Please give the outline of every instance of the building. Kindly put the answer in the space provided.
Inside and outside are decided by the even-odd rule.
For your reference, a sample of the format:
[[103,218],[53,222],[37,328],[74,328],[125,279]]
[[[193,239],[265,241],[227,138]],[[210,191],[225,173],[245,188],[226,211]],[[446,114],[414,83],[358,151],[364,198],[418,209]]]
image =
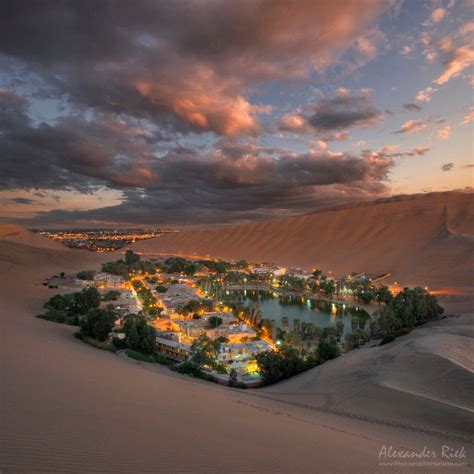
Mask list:
[[259,275],[273,274],[275,276],[281,276],[285,274],[286,273],[286,269],[282,267],[274,266],[263,266],[261,267],[257,267],[252,269],[252,273]]
[[191,354],[191,345],[183,344],[177,341],[170,339],[164,337],[156,336],[156,348],[158,353],[164,356],[169,359],[177,362],[181,362],[187,359]]
[[[93,284],[99,288],[103,288],[118,289],[123,288],[124,284],[124,280],[121,276],[115,275],[110,274],[102,272],[97,272],[94,276]],[[91,283],[85,280],[84,284],[89,284]]]
[[258,353],[271,350],[271,346],[268,342],[260,340],[255,341],[251,341],[239,344],[221,344],[219,349],[218,360],[223,364],[230,368],[234,368],[238,373],[246,373],[252,370],[249,366],[253,366],[255,357]]

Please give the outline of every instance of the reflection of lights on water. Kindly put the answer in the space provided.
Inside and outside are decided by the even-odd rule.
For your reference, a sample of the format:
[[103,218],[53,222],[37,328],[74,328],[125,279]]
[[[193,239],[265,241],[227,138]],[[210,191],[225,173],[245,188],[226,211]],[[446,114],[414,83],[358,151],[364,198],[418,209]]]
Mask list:
[[227,295],[229,295],[229,291],[227,289],[226,294]]
[[244,296],[248,295],[247,294],[247,290],[244,290]]
[[337,308],[335,304],[333,303],[332,302],[331,312],[334,316],[337,312]]

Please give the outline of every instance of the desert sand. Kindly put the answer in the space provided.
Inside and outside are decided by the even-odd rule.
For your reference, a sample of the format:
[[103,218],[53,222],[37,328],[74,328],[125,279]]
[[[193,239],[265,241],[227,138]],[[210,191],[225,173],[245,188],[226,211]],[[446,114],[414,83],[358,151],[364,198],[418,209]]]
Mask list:
[[[61,271],[71,272],[100,266],[100,259],[111,259],[116,256],[77,251],[38,242],[23,229],[18,237],[0,240],[1,377],[0,470],[6,472],[287,472],[303,473],[324,472],[413,472],[413,468],[387,468],[379,465],[379,453],[383,445],[419,451],[426,446],[440,455],[442,445],[459,448],[465,446],[467,468],[435,467],[427,470],[434,472],[472,472],[474,447],[472,427],[474,423],[472,325],[470,317],[449,318],[419,329],[385,347],[358,350],[276,386],[254,390],[238,391],[178,375],[165,368],[143,364],[95,349],[73,338],[74,328],[34,318],[44,300],[54,292],[39,284],[45,277]],[[0,235],[12,234],[9,230],[0,229]]]
[[276,221],[228,226],[214,229],[189,230],[174,234],[169,234],[136,244],[133,249],[144,254],[181,252],[188,255],[210,256],[236,260],[269,261],[286,266],[295,266],[308,269],[315,267],[341,275],[351,272],[363,271],[376,274],[392,272],[392,280],[407,286],[420,285],[443,291],[455,289],[468,292],[472,291],[474,260],[474,193],[446,192],[401,197],[345,208],[323,211]]

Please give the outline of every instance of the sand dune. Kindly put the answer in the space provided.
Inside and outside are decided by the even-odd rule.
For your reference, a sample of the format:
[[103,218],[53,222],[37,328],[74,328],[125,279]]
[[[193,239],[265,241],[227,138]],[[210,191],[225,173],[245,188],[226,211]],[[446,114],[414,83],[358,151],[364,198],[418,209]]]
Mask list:
[[341,275],[355,270],[376,273],[393,272],[393,280],[408,285],[421,285],[436,288],[461,288],[467,291],[472,288],[474,263],[474,193],[448,192],[401,197],[347,208],[317,212],[284,220],[188,231],[163,236],[136,244],[134,249],[146,253],[162,252],[207,255],[230,259],[247,259],[259,261],[272,261],[276,263],[307,268],[318,267]]
[[[61,271],[71,272],[100,265],[99,259],[112,256],[61,248],[57,250],[0,239],[0,268],[1,374],[0,471],[5,472],[209,472],[382,472],[378,457],[382,444],[420,451],[425,445],[439,451],[442,444],[466,447],[469,465],[465,471],[472,471],[474,448],[470,420],[472,374],[463,367],[459,356],[447,357],[451,340],[443,343],[445,335],[467,338],[470,320],[450,318],[429,328],[420,329],[387,347],[356,351],[286,382],[267,389],[237,391],[176,375],[166,369],[146,366],[90,347],[72,338],[73,328],[34,318],[44,299],[52,293],[40,284],[44,276]],[[24,241],[32,243],[27,234]]]
[[39,235],[29,231],[20,226],[11,224],[6,224],[4,225],[0,225],[0,241],[14,242],[19,244],[33,246],[32,247],[54,249],[59,250],[64,248],[61,244],[50,239],[45,238]]

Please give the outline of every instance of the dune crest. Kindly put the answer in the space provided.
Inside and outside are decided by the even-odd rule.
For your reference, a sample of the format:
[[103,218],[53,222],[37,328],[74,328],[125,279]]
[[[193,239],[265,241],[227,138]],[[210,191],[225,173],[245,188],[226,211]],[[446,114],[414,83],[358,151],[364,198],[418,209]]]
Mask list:
[[186,230],[176,234],[168,234],[135,245],[134,250],[145,253],[176,253],[204,255],[239,260],[271,261],[286,266],[296,266],[308,269],[316,267],[339,274],[357,271],[376,273],[392,272],[394,280],[406,285],[420,285],[435,288],[470,288],[472,281],[471,275],[474,267],[474,194],[461,192],[445,192],[400,197],[332,210],[325,210],[281,220],[237,225],[197,230]]

